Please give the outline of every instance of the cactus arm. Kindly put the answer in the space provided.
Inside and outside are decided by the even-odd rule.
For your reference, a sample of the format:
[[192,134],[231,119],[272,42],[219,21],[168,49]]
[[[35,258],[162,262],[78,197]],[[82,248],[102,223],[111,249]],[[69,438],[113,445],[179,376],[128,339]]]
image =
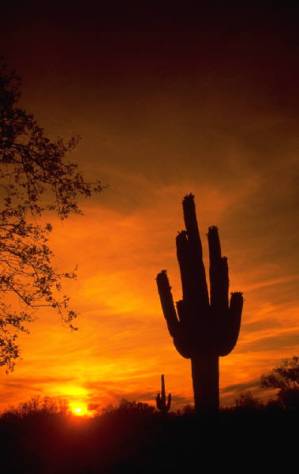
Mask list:
[[243,306],[243,302],[244,302],[242,293],[240,292],[234,292],[231,294],[229,314],[231,321],[231,326],[232,336],[231,340],[232,348],[234,347],[238,338],[240,330],[241,318]]
[[177,257],[179,265],[181,277],[183,298],[186,301],[192,301],[193,297],[194,287],[192,276],[192,262],[189,248],[187,235],[186,231],[182,231],[177,235],[176,239]]
[[199,259],[202,259],[202,246],[198,226],[196,215],[195,205],[194,200],[194,196],[191,194],[184,196],[183,203],[183,208],[184,220],[187,232],[189,238],[191,243],[197,248],[196,252]]
[[222,302],[223,307],[223,311],[224,310],[229,308],[229,283],[228,264],[227,257],[221,257],[220,273],[221,275],[221,296],[220,298]]
[[162,373],[161,378],[161,394],[163,399],[166,400],[166,396],[165,385],[164,375]]
[[211,305],[212,309],[220,312],[228,310],[228,294],[229,286],[228,271],[227,258],[221,256],[221,246],[217,227],[211,225],[208,232],[209,255],[210,263],[210,281]]
[[190,273],[190,281],[192,281],[192,293],[193,300],[199,310],[205,311],[209,305],[208,291],[204,266],[202,256],[202,247],[197,223],[194,199],[194,195],[190,194],[183,199],[183,210],[188,239],[189,254],[191,259],[192,265]]
[[184,304],[183,300],[180,300],[176,302],[176,308],[178,316],[180,323],[184,318]]
[[171,287],[170,287],[166,271],[162,270],[157,276],[156,280],[162,308],[164,316],[166,320],[169,332],[172,337],[175,336],[178,325],[178,321],[177,314],[175,308],[171,291]]
[[243,306],[243,294],[239,292],[235,292],[231,294],[229,311],[227,313],[227,317],[222,329],[223,331],[221,339],[219,346],[219,355],[224,356],[228,355],[234,347],[237,341],[239,334],[241,321],[241,317]]
[[[170,287],[167,275],[165,269],[157,275],[157,282],[158,290],[160,297],[161,304],[164,316],[166,320],[169,333],[173,338],[175,346],[181,355],[186,358],[190,358],[190,352],[188,347],[188,343],[186,346],[186,337],[185,332],[181,324],[178,319],[177,312],[176,312]],[[185,313],[183,310],[183,301],[179,301],[177,305],[180,321]]]

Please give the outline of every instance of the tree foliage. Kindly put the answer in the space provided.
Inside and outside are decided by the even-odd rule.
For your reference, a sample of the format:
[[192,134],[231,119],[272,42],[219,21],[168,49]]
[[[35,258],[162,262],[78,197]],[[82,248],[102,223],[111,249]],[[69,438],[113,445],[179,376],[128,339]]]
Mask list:
[[299,356],[293,356],[292,358],[284,360],[281,365],[274,369],[269,373],[262,376],[261,381],[261,386],[264,388],[269,388],[278,389],[278,398],[281,403],[286,407],[290,408],[299,407]]
[[17,339],[19,332],[27,331],[27,324],[33,320],[33,311],[37,308],[50,306],[61,315],[63,321],[71,326],[76,314],[69,306],[69,298],[61,293],[61,283],[64,278],[74,278],[75,274],[71,272],[60,273],[53,267],[53,254],[48,244],[48,238],[52,228],[51,223],[41,224],[41,216],[51,211],[57,214],[61,219],[65,219],[72,213],[81,213],[78,202],[80,197],[88,197],[102,189],[100,182],[90,183],[85,181],[76,164],[67,162],[64,157],[76,146],[78,139],[73,137],[67,142],[62,139],[54,141],[49,139],[34,117],[18,105],[20,97],[20,80],[15,72],[11,72],[4,64],[0,62],[0,290],[1,294],[0,307],[0,364],[11,370],[19,353]]
[[275,368],[268,374],[262,375],[261,383],[264,388],[276,388],[282,390],[299,389],[299,356],[293,356],[292,358],[284,360],[279,367]]

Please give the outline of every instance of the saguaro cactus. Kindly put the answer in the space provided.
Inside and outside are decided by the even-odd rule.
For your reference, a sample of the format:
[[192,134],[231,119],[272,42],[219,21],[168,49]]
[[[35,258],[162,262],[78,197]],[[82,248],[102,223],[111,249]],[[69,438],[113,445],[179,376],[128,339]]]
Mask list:
[[167,413],[170,409],[172,396],[170,392],[166,398],[165,381],[163,373],[161,376],[161,393],[158,393],[156,399],[156,403],[157,409],[161,411],[163,413]]
[[221,256],[221,250],[218,230],[216,226],[209,227],[208,236],[210,267],[210,298],[209,296],[202,256],[202,248],[195,211],[194,196],[190,194],[183,199],[183,210],[186,229],[178,234],[176,239],[177,255],[181,275],[183,298],[174,305],[172,294],[167,275],[165,269],[157,275],[157,284],[163,311],[167,324],[169,332],[173,339],[176,349],[183,357],[191,359],[192,374],[195,408],[200,413],[217,411],[219,406],[219,356],[225,356],[231,352],[235,345],[239,334],[243,300],[242,293],[238,292],[231,294],[230,302],[228,297],[229,285],[227,258]]

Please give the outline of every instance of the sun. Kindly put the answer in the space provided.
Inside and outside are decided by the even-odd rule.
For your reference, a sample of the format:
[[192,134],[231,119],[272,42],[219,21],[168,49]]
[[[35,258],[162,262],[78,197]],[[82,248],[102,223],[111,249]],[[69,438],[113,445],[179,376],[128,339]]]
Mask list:
[[82,416],[90,416],[90,413],[88,409],[88,405],[85,402],[81,401],[73,401],[69,402],[69,408],[72,414],[79,417]]

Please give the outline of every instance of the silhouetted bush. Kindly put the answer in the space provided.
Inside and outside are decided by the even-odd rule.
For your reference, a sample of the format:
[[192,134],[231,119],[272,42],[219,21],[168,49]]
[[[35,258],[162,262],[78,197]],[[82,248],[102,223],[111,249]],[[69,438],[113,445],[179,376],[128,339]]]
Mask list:
[[240,410],[252,412],[253,411],[261,410],[263,407],[263,405],[260,400],[258,400],[250,391],[246,391],[248,392],[241,393],[239,397],[236,399],[235,404],[236,409],[240,411]]

